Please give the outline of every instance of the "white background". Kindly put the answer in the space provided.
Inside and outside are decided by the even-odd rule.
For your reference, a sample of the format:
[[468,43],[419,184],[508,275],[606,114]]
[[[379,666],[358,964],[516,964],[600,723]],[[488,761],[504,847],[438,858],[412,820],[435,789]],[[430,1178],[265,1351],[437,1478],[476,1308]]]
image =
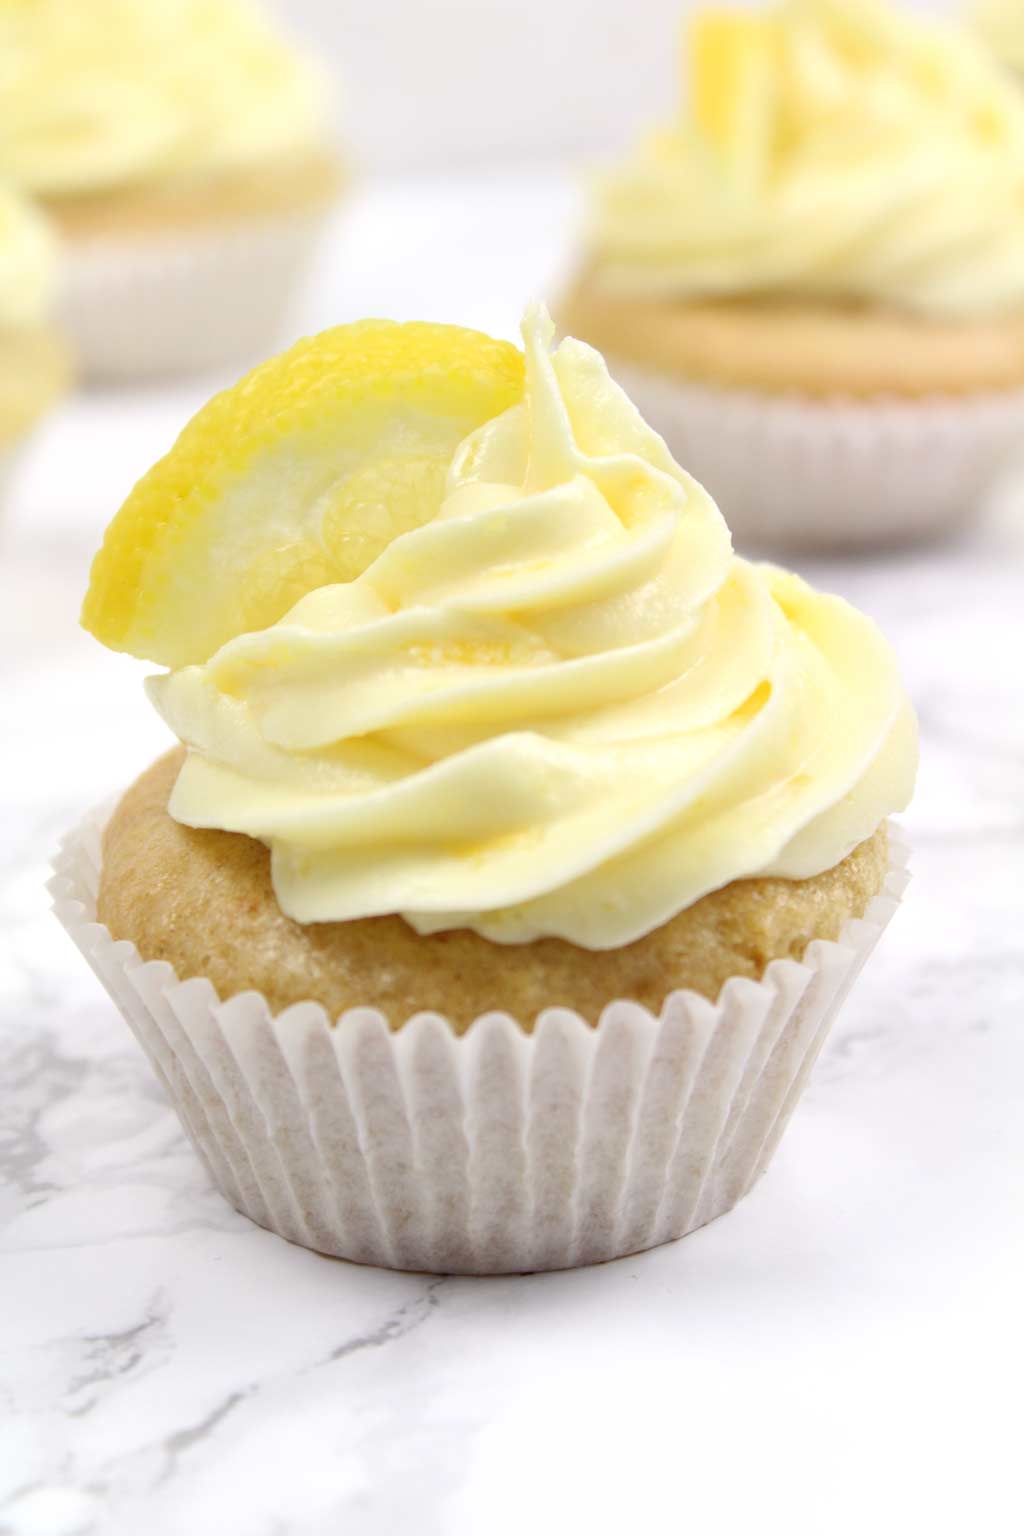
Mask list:
[[[371,172],[479,166],[487,161],[518,165],[597,156],[618,149],[644,124],[670,111],[679,89],[679,38],[687,0],[264,0],[270,9],[296,34],[309,40],[339,82],[339,123],[355,167]],[[912,8],[941,14],[958,10],[958,0],[916,0]]]

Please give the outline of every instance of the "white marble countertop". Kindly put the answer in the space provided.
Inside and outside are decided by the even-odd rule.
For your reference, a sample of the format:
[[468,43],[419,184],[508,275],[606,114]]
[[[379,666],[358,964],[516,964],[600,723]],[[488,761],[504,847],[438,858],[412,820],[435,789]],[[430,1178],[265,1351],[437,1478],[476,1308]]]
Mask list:
[[[515,1532],[736,1531],[785,1519],[791,1533],[1017,1531],[1022,1278],[1024,815],[1024,496],[1008,495],[950,545],[886,559],[804,566],[814,580],[847,594],[878,617],[900,651],[924,729],[921,786],[909,817],[916,875],[905,905],[848,1004],[768,1177],[736,1212],[676,1245],[591,1271],[501,1280],[435,1279],[360,1269],[294,1248],[237,1216],[211,1188],[130,1035],[49,914],[42,884],[58,831],[141,768],[164,740],[137,687],[141,668],[106,654],[75,627],[92,548],[119,499],[211,388],[203,381],[141,395],[93,393],[73,401],[35,441],[0,538],[0,669],[4,678],[0,891],[0,1533],[11,1536],[305,1536],[331,1533],[502,1536]],[[451,318],[512,333],[523,297],[548,285],[547,256],[570,218],[564,185],[524,177],[514,182],[382,188],[361,194],[304,300],[309,326],[372,311]]]

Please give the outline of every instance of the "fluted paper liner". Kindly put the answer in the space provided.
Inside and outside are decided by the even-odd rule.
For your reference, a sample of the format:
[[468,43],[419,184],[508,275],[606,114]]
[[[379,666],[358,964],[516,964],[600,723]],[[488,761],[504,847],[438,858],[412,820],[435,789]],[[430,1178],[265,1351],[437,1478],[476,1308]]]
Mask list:
[[96,813],[64,841],[50,883],[56,913],[137,1035],[218,1187],[240,1212],[295,1243],[363,1263],[442,1273],[501,1273],[573,1267],[633,1253],[681,1236],[729,1210],[765,1170],[841,1001],[896,908],[907,881],[905,844],[894,830],[886,884],[861,919],[848,921],[838,942],[814,940],[801,961],[776,960],[761,979],[731,978],[715,1004],[686,990],[670,995],[659,1018],[632,1001],[610,1001],[596,1029],[565,1008],[548,1009],[528,1035],[506,1014],[488,1012],[459,1037],[439,1014],[418,1013],[394,1033],[373,1007],[352,1007],[332,1025],[319,1004],[302,1002],[275,1016],[260,993],[246,992],[222,1002],[204,977],[181,981],[168,962],[144,962],[132,942],[115,940],[95,918],[104,813]]
[[908,543],[939,533],[970,516],[1021,448],[1024,437],[1024,390],[904,400],[805,399],[691,384],[610,359],[611,372],[676,456],[719,503],[737,543],[820,551],[878,548]]
[[68,241],[59,318],[85,378],[130,379],[191,372],[259,359],[279,340],[289,303],[313,253],[330,209],[317,209],[229,227]]

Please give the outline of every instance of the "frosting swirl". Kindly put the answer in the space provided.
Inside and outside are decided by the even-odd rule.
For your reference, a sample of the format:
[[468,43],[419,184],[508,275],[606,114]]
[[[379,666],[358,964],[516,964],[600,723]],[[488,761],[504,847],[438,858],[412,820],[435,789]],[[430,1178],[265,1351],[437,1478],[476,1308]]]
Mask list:
[[610,291],[670,296],[778,292],[881,303],[913,311],[968,317],[1024,304],[1024,105],[1015,87],[965,30],[899,14],[882,0],[780,0],[763,15],[710,12],[695,19],[689,49],[689,103],[673,127],[649,136],[629,163],[599,179],[591,215],[590,241],[599,279]]
[[972,15],[975,26],[985,42],[1002,62],[1014,70],[1024,73],[1024,0],[975,0]]
[[42,216],[8,188],[0,187],[0,331],[29,329],[44,323],[54,295],[57,264],[56,242]]
[[832,866],[910,796],[916,758],[915,724],[889,648],[870,620],[782,571],[734,557],[727,529],[711,498],[676,465],[589,347],[570,339],[549,353],[550,321],[536,310],[524,322],[528,379],[524,401],[469,436],[451,462],[446,498],[435,521],[395,539],[358,579],[310,592],[275,626],[231,640],[206,662],[149,680],[151,700],[190,749],[172,796],[170,812],[185,824],[245,832],[271,845],[273,882],[282,910],[303,923],[400,912],[420,932],[467,926],[500,943],[556,934],[590,949],[617,947],[643,935],[715,887],[756,872],[804,877]]
[[258,12],[238,0],[88,0],[23,0],[0,8],[0,174],[36,195],[55,198],[105,191],[150,180],[230,172],[319,143],[324,136],[325,92],[319,74],[280,40]]

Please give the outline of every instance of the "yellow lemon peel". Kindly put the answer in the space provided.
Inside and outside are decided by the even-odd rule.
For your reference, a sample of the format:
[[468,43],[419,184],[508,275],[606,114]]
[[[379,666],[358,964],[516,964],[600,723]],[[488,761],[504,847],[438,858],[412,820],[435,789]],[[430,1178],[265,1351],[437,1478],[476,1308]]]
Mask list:
[[523,358],[515,346],[457,326],[367,320],[307,338],[212,399],[186,426],[171,451],[140,480],[112,522],[94,562],[81,617],[84,627],[108,646],[173,668],[203,661],[234,635],[274,624],[305,593],[332,581],[352,581],[397,536],[430,520],[441,503],[450,455],[467,434],[516,403],[523,393]]

